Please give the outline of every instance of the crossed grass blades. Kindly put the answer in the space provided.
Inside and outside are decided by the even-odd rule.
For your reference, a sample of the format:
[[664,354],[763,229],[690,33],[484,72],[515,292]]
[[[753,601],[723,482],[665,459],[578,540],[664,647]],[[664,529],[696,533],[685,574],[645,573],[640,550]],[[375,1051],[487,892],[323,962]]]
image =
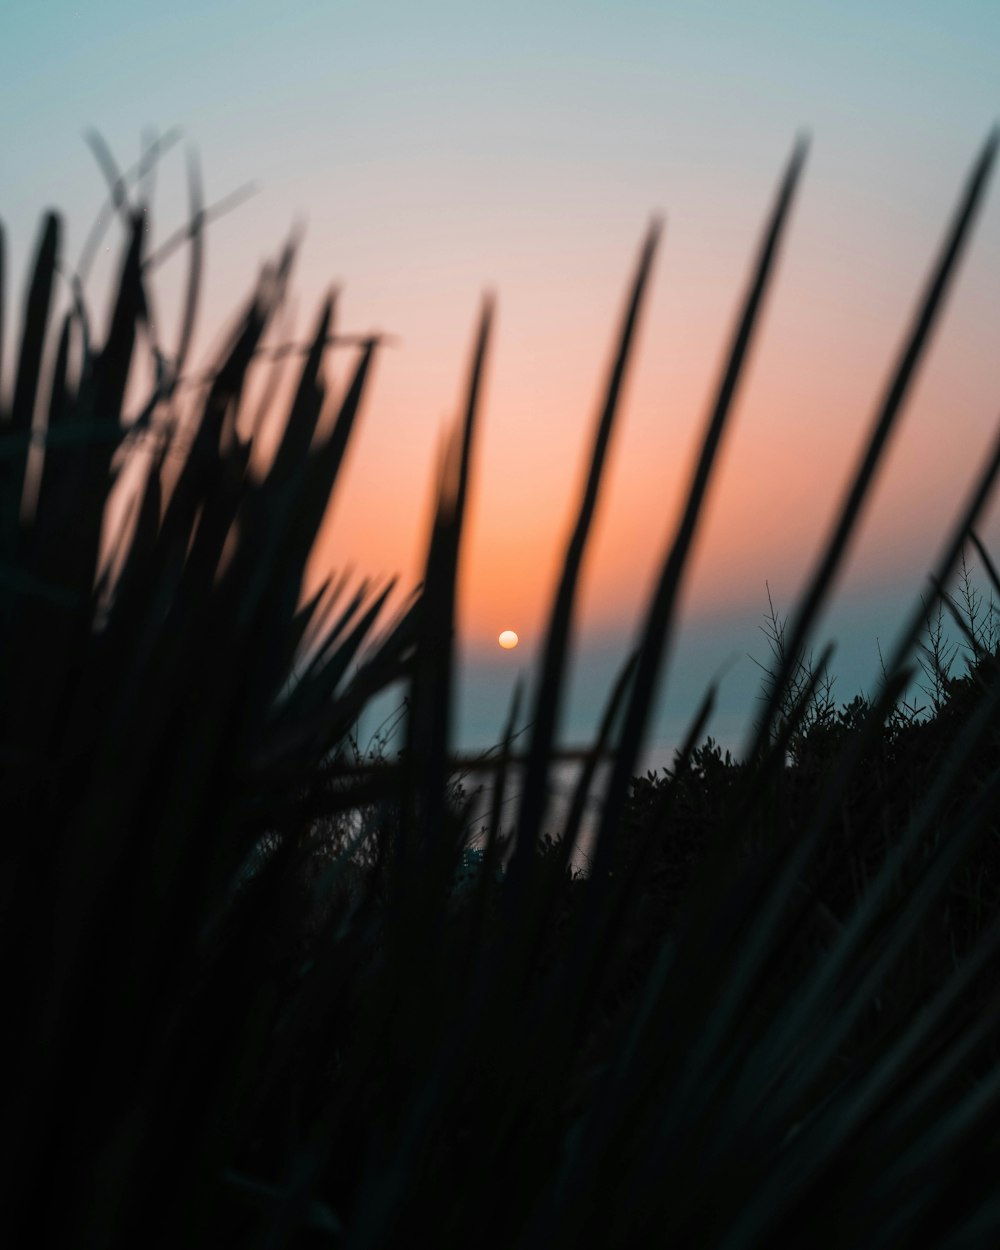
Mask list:
[[[739,765],[699,745],[714,703],[710,689],[671,772],[658,782],[633,778],[676,617],[677,596],[720,442],[771,280],[806,155],[797,143],[764,232],[685,503],[632,654],[624,664],[559,838],[549,836],[546,811],[579,573],[661,227],[655,222],[643,242],[594,435],[591,463],[552,608],[523,759],[512,755],[520,689],[500,749],[482,761],[495,801],[471,875],[469,808],[450,747],[456,574],[493,313],[487,299],[476,332],[464,412],[445,450],[423,584],[390,624],[381,624],[388,592],[339,574],[303,603],[303,570],[360,411],[379,342],[333,332],[335,296],[323,302],[270,468],[254,475],[240,407],[290,278],[295,240],[262,273],[217,364],[203,377],[187,376],[208,210],[192,162],[190,225],[154,256],[145,256],[143,181],[172,136],[123,175],[95,136],[110,199],[75,273],[60,258],[60,219],[43,219],[0,436],[0,557],[3,985],[14,1058],[5,1095],[4,1223],[28,1230],[26,1244],[114,1246],[523,1246],[771,1245],[976,1247],[1000,1239],[996,962],[997,677],[994,651],[979,647],[966,684],[943,685],[932,722],[911,725],[899,710],[928,602],[913,610],[876,699],[816,717],[820,674],[802,659],[957,268],[997,153],[994,131],[975,163],[905,338],[842,509],[775,659],[762,715]],[[352,728],[371,697],[402,682],[407,690],[406,746],[395,760],[357,767]],[[110,320],[97,347],[82,290],[90,257],[113,213],[127,235]],[[152,311],[151,271],[186,243],[189,273],[176,352],[163,351]],[[932,576],[931,608],[940,603],[1000,468],[999,441],[958,514]],[[593,769],[606,756],[612,765],[588,877],[569,870]],[[110,491],[128,473],[140,484],[109,558],[99,561]],[[157,383],[137,415],[122,409],[137,344],[150,350]],[[501,802],[512,766],[525,770],[514,829],[502,830]],[[351,355],[339,393],[323,379],[328,349]],[[51,352],[53,295],[60,278],[73,294]]]

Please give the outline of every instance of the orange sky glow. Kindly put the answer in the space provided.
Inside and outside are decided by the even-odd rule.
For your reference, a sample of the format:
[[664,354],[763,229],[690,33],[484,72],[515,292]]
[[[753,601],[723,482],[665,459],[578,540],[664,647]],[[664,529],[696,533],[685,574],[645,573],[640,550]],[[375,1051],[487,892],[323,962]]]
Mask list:
[[[74,261],[105,190],[79,129],[95,125],[124,165],[135,159],[138,126],[180,127],[198,152],[210,204],[251,179],[261,192],[209,228],[194,361],[205,368],[264,260],[275,256],[296,219],[307,224],[285,317],[270,341],[308,336],[326,290],[338,287],[337,330],[391,334],[376,361],[358,427],[308,571],[306,592],[345,566],[376,580],[398,575],[397,603],[422,576],[440,442],[460,414],[474,328],[484,291],[498,300],[474,455],[471,505],[461,558],[458,634],[469,680],[459,736],[480,741],[501,721],[510,682],[536,655],[577,501],[624,300],[642,237],[654,213],[666,220],[612,444],[576,615],[581,679],[594,694],[566,732],[584,736],[605,693],[604,649],[620,655],[634,635],[680,509],[760,233],[797,133],[811,135],[806,169],[707,500],[683,594],[684,629],[719,652],[712,662],[679,660],[686,700],[731,650],[744,656],[720,705],[735,717],[757,676],[745,653],[767,656],[757,628],[767,607],[765,580],[787,614],[837,510],[968,169],[999,109],[994,51],[1000,40],[999,12],[974,3],[819,6],[789,3],[697,5],[505,5],[502,17],[456,4],[291,6],[280,21],[233,21],[229,8],[176,0],[169,23],[113,0],[85,17],[69,6],[53,31],[16,16],[0,54],[0,81],[26,106],[4,170],[13,318],[42,208],[65,210],[67,256]],[[849,686],[872,675],[875,641],[915,598],[1000,420],[1000,214],[992,188],[892,443],[839,586]],[[160,242],[188,216],[184,166],[173,152],[157,171],[152,242]],[[158,317],[173,342],[185,268],[180,256],[156,274]],[[87,288],[100,326],[120,242],[112,231]],[[78,48],[99,48],[103,22],[116,38],[106,74]],[[334,393],[347,379],[352,354],[345,348],[326,362]],[[1000,511],[993,505],[980,528],[987,545],[1000,554]],[[521,646],[504,654],[495,641],[504,627],[517,630]],[[477,686],[477,665],[492,666],[488,695]]]

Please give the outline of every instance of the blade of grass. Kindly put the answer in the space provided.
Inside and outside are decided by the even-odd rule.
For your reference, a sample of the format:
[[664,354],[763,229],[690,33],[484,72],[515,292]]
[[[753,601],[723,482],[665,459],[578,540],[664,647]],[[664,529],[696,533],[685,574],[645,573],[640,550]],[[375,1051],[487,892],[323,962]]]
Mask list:
[[653,220],[642,245],[595,434],[588,473],[575,525],[568,543],[546,637],[540,675],[533,707],[533,722],[517,826],[518,834],[510,871],[515,885],[525,874],[534,853],[533,842],[543,817],[547,798],[548,757],[555,740],[563,679],[570,643],[572,609],[586,546],[593,522],[601,478],[645,292],[662,227],[660,221]]
[[640,648],[638,666],[604,802],[595,848],[594,869],[589,880],[588,901],[580,913],[581,941],[578,950],[578,975],[589,962],[592,943],[582,936],[602,909],[609,887],[608,870],[616,827],[623,807],[656,692],[662,659],[669,646],[676,599],[719,447],[777,257],[778,248],[794,198],[807,150],[805,140],[798,140],[784,174],[765,233],[708,424],[680,523],[666,558],[648,610]]
[[[300,581],[317,531],[337,481],[350,436],[357,420],[374,356],[374,343],[369,342],[363,348],[331,429],[310,454],[294,511],[283,539],[286,548],[275,558]],[[245,598],[242,613],[252,612],[268,587],[262,573],[251,585]]]
[[410,872],[423,862],[423,871],[430,871],[428,855],[436,861],[442,852],[434,845],[443,841],[445,815],[446,767],[450,731],[454,622],[460,536],[464,519],[474,430],[493,315],[493,301],[488,296],[484,301],[472,357],[464,419],[450,441],[444,467],[440,496],[429,545],[420,612],[416,663],[411,686],[406,745],[408,799],[401,834],[400,870]]
[[[81,284],[86,282],[94,257],[112,218],[126,200],[125,189],[129,182],[140,180],[144,175],[181,137],[183,131],[174,127],[147,149],[138,163],[126,171],[119,187],[115,162],[111,156],[112,181],[108,196],[98,213],[85,240],[75,269]],[[97,156],[92,140],[84,136],[87,142]],[[98,135],[98,147],[103,141]],[[102,169],[107,179],[107,171]],[[91,131],[92,137],[97,131]]]
[[[44,218],[26,298],[14,390],[7,429],[14,434],[30,435],[39,387],[41,367],[52,299],[52,291],[60,239],[60,221],[54,213],[48,213]],[[14,557],[24,479],[28,459],[26,445],[23,453],[0,463],[0,503],[3,507],[0,555],[9,559]]]
[[[502,850],[500,836],[511,743],[513,739],[523,697],[523,684],[520,678],[515,685],[506,725],[501,743],[501,753],[494,779],[487,839],[479,869],[480,875],[476,885],[474,904],[470,908],[470,918],[464,949],[468,954],[466,965],[469,984],[481,995],[486,992],[486,983],[479,973],[485,949],[485,932],[489,895],[492,889]],[[468,1030],[473,1022],[468,1019],[463,1026]]]
[[4,400],[3,387],[3,351],[5,340],[6,277],[6,233],[2,220],[0,220],[0,428],[6,427],[9,417]]
[[608,756],[611,737],[637,668],[639,654],[634,650],[628,657],[611,691],[593,747],[584,761],[564,824],[561,851],[561,867],[564,872],[567,867],[578,841],[585,805],[591,789],[597,765]]
[[879,465],[943,305],[983,197],[994,164],[1000,131],[993,129],[974,164],[883,399],[867,445],[851,481],[827,545],[794,616],[784,658],[775,677],[774,687],[758,730],[745,751],[744,759],[757,759],[766,740],[786,684],[800,658],[809,633],[841,563]]

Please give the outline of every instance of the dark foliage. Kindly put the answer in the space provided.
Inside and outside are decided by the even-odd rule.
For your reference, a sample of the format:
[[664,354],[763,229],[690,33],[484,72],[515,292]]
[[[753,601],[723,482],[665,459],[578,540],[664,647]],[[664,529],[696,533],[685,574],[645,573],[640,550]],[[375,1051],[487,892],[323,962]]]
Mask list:
[[[321,307],[270,468],[254,475],[244,396],[291,275],[294,241],[262,273],[224,351],[205,377],[186,376],[208,210],[192,163],[190,227],[152,259],[144,254],[146,210],[129,191],[158,152],[124,175],[93,139],[125,237],[112,313],[96,346],[81,280],[60,258],[60,220],[45,218],[26,295],[14,380],[0,404],[0,949],[13,1060],[4,1117],[3,1213],[26,1245],[187,1247],[576,1246],[983,1246],[1000,1240],[996,962],[998,888],[997,654],[971,612],[972,661],[961,679],[932,663],[933,715],[921,720],[902,700],[927,603],[917,609],[875,695],[837,710],[805,650],[956,270],[996,154],[992,134],[965,187],[845,500],[786,640],[772,612],[776,663],[751,751],[735,762],[704,737],[715,694],[710,690],[668,775],[632,778],[675,621],[677,597],[727,418],[775,270],[806,153],[797,145],[762,237],[687,498],[633,652],[620,673],[560,838],[544,837],[578,578],[659,232],[654,225],[641,250],[594,433],[592,460],[553,604],[525,758],[513,754],[520,690],[501,747],[477,763],[492,793],[483,843],[470,849],[471,801],[450,744],[456,573],[492,328],[492,301],[483,305],[460,417],[444,458],[423,584],[385,626],[388,590],[338,577],[303,603],[303,571],[364,402],[379,342],[334,332],[335,296]],[[161,349],[150,314],[152,268],[184,242],[191,261],[176,352]],[[372,697],[401,683],[407,693],[405,750],[362,760],[353,726]],[[998,444],[961,507],[932,577],[931,609],[940,602],[989,497],[1000,463]],[[612,763],[588,876],[570,870],[598,760]],[[148,348],[157,382],[137,413],[123,411],[138,348]],[[134,508],[107,555],[102,540],[118,486],[135,483]],[[513,828],[501,816],[507,780],[524,764],[524,790]],[[334,396],[323,372],[329,350],[350,352],[346,381]],[[52,325],[57,278],[69,279],[71,311]]]

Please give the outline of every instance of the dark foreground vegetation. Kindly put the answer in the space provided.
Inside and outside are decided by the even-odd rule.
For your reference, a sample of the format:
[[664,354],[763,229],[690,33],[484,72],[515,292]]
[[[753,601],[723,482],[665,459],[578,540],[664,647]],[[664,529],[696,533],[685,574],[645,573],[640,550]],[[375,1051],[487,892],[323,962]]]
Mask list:
[[[950,676],[932,623],[989,498],[1000,462],[1000,442],[969,489],[877,695],[836,710],[806,650],[963,252],[996,155],[995,133],[975,163],[905,336],[840,514],[787,630],[777,628],[760,723],[746,759],[735,763],[706,740],[711,691],[669,773],[635,778],[688,552],[800,177],[805,149],[796,147],[763,235],[679,523],[562,830],[549,829],[547,807],[576,590],[618,402],[660,231],[654,224],[642,248],[595,427],[591,463],[555,596],[531,707],[513,706],[503,744],[481,762],[493,813],[475,830],[450,747],[455,579],[492,317],[487,301],[477,329],[462,414],[443,460],[423,583],[394,621],[384,623],[387,592],[340,576],[303,604],[303,571],[362,404],[378,342],[335,333],[333,295],[320,311],[273,463],[253,474],[244,394],[289,281],[294,246],[266,268],[212,371],[187,375],[208,210],[192,164],[186,300],[175,350],[163,349],[150,277],[175,244],[147,256],[140,168],[122,175],[94,139],[126,237],[112,310],[98,331],[82,299],[87,256],[75,271],[62,260],[60,220],[44,217],[10,380],[0,378],[0,877],[5,1031],[13,1045],[4,1098],[3,1220],[22,1245],[118,1247],[644,1246],[975,1247],[1000,1244],[1000,1106],[998,649],[966,597],[967,672]],[[406,747],[394,758],[362,768],[351,734],[373,696],[402,684],[406,694]],[[588,786],[599,759],[612,762],[587,876],[570,870]],[[115,482],[133,481],[135,505],[105,560],[100,537]],[[153,359],[157,383],[138,413],[122,411],[135,355]],[[926,715],[904,702],[917,658],[931,681]],[[323,377],[329,352],[346,361],[336,389]],[[74,297],[61,323],[52,318],[61,281]],[[527,748],[515,761],[509,741],[526,718]]]

